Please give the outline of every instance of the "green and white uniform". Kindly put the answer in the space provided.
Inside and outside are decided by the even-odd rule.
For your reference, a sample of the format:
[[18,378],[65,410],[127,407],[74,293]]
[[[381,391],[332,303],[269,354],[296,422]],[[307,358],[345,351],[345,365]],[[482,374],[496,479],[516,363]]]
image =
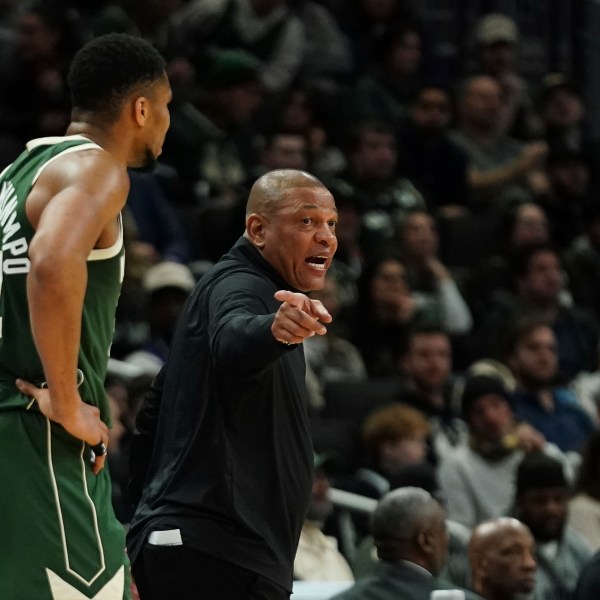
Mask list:
[[[121,600],[129,597],[129,578],[123,530],[112,509],[110,480],[107,467],[97,477],[92,473],[89,447],[43,416],[34,401],[20,393],[15,386],[15,378],[21,378],[42,386],[45,378],[31,332],[26,287],[29,265],[28,248],[34,232],[25,214],[26,199],[42,170],[56,157],[99,146],[80,136],[34,139],[25,150],[0,176],[0,396],[0,600],[73,600],[91,598],[98,600]],[[123,275],[124,253],[121,227],[120,239],[110,248],[93,250],[88,259],[88,279],[84,302],[78,366],[79,391],[83,400],[99,408],[103,421],[110,425],[109,406],[103,389],[113,331],[115,312]]]

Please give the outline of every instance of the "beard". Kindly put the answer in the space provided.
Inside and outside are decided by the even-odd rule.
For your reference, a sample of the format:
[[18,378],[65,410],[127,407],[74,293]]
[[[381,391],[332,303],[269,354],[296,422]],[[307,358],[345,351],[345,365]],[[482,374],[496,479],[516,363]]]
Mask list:
[[157,158],[148,147],[145,147],[144,154],[141,163],[137,166],[132,168],[134,171],[144,173],[152,173],[155,169],[157,165]]

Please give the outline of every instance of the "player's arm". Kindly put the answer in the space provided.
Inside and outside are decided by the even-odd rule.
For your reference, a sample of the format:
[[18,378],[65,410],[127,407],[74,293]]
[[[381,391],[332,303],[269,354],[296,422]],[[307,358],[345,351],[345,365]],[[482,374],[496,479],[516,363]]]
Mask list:
[[[80,342],[83,303],[87,282],[87,258],[103,234],[112,226],[126,199],[129,184],[126,173],[117,167],[110,155],[102,151],[92,151],[74,161],[56,161],[56,168],[47,167],[34,189],[37,194],[49,192],[50,199],[33,219],[36,232],[28,249],[31,263],[27,284],[28,298],[33,336],[42,362],[50,396],[42,399],[41,409],[48,417],[64,426],[70,433],[92,445],[107,440],[96,410],[82,402],[76,387],[76,375]],[[28,214],[31,218],[28,198]]]

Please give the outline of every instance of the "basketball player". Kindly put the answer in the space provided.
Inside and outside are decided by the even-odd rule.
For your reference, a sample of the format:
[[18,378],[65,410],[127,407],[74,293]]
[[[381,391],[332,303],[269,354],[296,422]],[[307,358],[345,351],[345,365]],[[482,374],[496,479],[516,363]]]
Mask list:
[[129,598],[129,578],[123,531],[112,510],[110,480],[104,465],[110,416],[103,386],[123,271],[123,234],[120,214],[129,191],[127,168],[149,166],[159,156],[169,123],[170,90],[163,59],[149,43],[127,35],[113,34],[95,39],[81,49],[72,62],[69,78],[73,104],[72,121],[64,137],[38,139],[28,143],[24,152],[0,175],[0,236],[1,242],[0,337],[0,597],[4,600],[72,600],[88,598],[114,600]]

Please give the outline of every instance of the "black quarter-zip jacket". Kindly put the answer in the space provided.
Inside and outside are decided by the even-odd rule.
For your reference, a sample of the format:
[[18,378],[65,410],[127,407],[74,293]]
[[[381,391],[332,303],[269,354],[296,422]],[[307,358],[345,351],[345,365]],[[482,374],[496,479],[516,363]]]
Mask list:
[[202,278],[186,303],[171,345],[170,356],[145,399],[137,419],[131,464],[132,497],[138,504],[128,535],[128,549],[134,563],[150,531],[180,528],[183,544],[262,575],[291,591],[294,557],[311,490],[313,458],[307,411],[303,345],[287,347],[275,340],[270,328],[280,304],[273,296],[278,289],[291,289],[248,240],[242,237],[222,259]]

